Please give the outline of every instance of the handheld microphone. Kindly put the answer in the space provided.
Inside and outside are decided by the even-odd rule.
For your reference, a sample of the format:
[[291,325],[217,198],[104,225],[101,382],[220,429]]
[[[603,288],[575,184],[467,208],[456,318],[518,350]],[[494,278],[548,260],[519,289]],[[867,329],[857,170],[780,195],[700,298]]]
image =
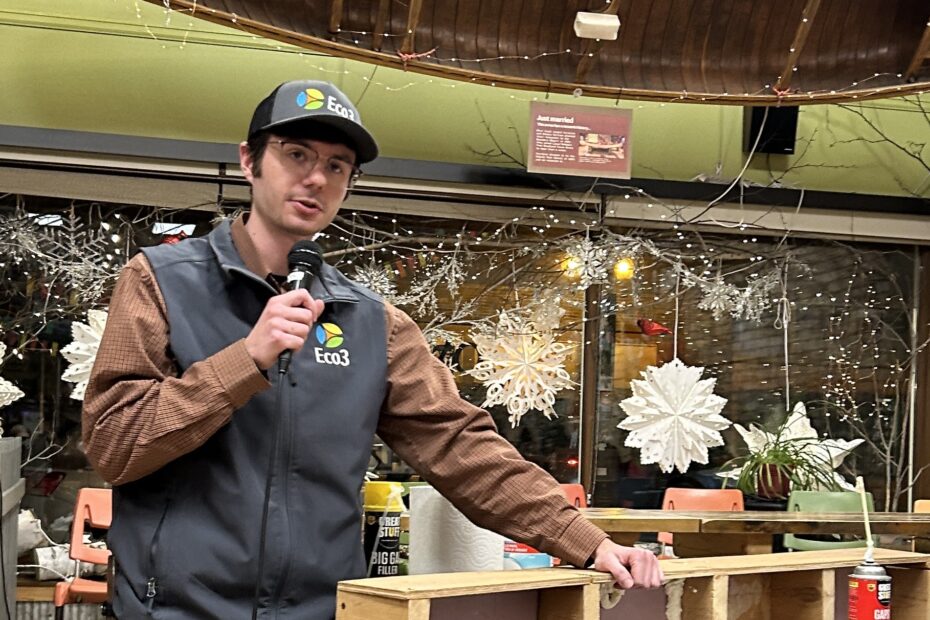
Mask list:
[[[287,277],[287,290],[291,291],[299,289],[309,290],[315,278],[319,276],[323,262],[322,249],[317,243],[309,240],[302,240],[295,243],[288,255],[288,265],[289,273]],[[282,352],[279,358],[279,374],[287,374],[292,357],[293,351],[289,349]]]

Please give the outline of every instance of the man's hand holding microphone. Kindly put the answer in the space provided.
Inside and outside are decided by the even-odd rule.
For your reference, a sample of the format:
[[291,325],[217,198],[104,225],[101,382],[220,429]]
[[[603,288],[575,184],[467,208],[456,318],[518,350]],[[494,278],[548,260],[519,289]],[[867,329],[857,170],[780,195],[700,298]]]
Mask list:
[[267,303],[261,315],[245,341],[247,351],[261,370],[268,370],[279,359],[281,363],[279,371],[284,375],[287,371],[292,353],[300,350],[309,335],[313,324],[321,316],[325,303],[312,297],[308,291],[313,281],[319,274],[323,263],[321,246],[311,241],[299,241],[288,255],[289,274],[288,279],[288,292],[274,296]]

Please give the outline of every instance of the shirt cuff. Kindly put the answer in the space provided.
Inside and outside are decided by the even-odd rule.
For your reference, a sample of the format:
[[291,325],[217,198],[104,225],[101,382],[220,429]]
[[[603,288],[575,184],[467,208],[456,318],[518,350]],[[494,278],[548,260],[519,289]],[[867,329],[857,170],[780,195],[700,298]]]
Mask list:
[[248,352],[243,338],[208,358],[212,367],[229,398],[234,408],[239,408],[246,404],[254,395],[270,387],[271,383],[260,370]]
[[605,539],[609,538],[607,534],[582,516],[578,514],[567,527],[560,538],[560,542],[563,547],[558,555],[564,560],[577,567],[585,568],[590,564],[597,548]]

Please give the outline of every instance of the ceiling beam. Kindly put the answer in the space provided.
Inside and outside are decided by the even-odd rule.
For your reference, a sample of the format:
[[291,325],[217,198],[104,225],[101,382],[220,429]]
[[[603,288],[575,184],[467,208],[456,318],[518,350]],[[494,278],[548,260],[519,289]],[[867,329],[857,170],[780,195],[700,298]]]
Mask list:
[[343,15],[343,0],[332,0],[329,24],[329,33],[336,33],[340,31],[342,15]]
[[[581,58],[576,68],[575,82],[580,83],[585,83],[587,79],[587,75],[594,64],[594,62],[603,44],[602,40],[597,40],[585,39]],[[611,0],[610,5],[601,12],[604,14],[618,14],[620,6],[620,0]]]
[[822,0],[808,0],[801,14],[799,23],[791,46],[789,50],[789,56],[785,66],[775,85],[775,89],[782,90],[787,89],[791,81],[799,57],[805,45],[815,17]]
[[406,54],[414,53],[415,49],[415,32],[418,25],[422,4],[422,0],[410,0],[406,30],[406,34],[400,51]]
[[909,80],[913,79],[930,54],[930,19],[928,19],[924,32],[913,57],[904,74],[904,79]]
[[373,32],[373,37],[372,48],[377,51],[381,51],[384,37],[386,24],[390,13],[390,0],[380,0],[376,19]]
[[[395,53],[379,52],[352,44],[294,32],[217,9],[205,9],[201,0],[172,0],[172,6],[177,10],[187,11],[199,18],[285,43],[345,58],[437,77],[452,79],[479,85],[488,85],[547,93],[571,94],[579,87],[575,82],[529,77],[509,76],[414,59],[406,61]],[[831,91],[792,92],[778,96],[774,94],[739,94],[714,92],[710,90],[687,91],[597,84],[584,86],[585,96],[667,102],[683,102],[712,105],[805,105],[835,103],[847,103],[854,98],[860,101],[896,97],[925,92],[930,86],[930,81],[910,83],[870,86],[861,83],[856,89],[839,92]]]

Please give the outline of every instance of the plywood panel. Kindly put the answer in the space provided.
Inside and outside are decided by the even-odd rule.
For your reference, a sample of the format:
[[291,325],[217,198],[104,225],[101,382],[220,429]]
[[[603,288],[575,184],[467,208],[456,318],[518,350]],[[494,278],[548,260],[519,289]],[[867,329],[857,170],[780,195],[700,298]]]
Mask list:
[[[557,569],[537,569],[530,571],[502,571],[435,574],[352,580],[340,582],[339,587],[340,592],[355,592],[404,599],[462,596],[510,591],[543,589],[547,588],[588,585],[591,581],[592,571],[580,571]],[[610,576],[604,575],[604,581],[608,580]]]
[[747,534],[743,535],[731,534],[675,534],[674,543],[675,554],[679,557],[684,558],[772,553],[772,535],[766,534]]
[[390,599],[357,593],[346,593],[340,595],[336,613],[336,620],[430,620],[430,603],[429,599],[407,601],[394,599]]
[[[662,589],[653,589],[651,590],[634,590],[626,591],[617,605],[609,610],[601,609],[600,620],[667,620],[666,605],[667,599]],[[688,616],[684,616],[682,620],[687,620]]]
[[892,601],[893,619],[898,620],[926,620],[930,615],[930,573],[927,565],[915,565],[899,568],[891,568],[887,569],[892,578]]
[[[477,596],[466,596],[430,599],[430,620],[500,620],[505,618],[509,620],[538,620],[538,597],[535,591],[518,591],[497,593]],[[381,620],[374,617],[369,620]]]
[[[861,562],[863,549],[840,549],[836,550],[802,552],[682,559],[662,561],[661,565],[666,578],[695,577],[723,574],[735,575],[761,573],[784,572],[799,570],[828,569],[855,566]],[[930,556],[903,551],[875,549],[875,560],[884,565],[899,563],[912,563],[921,564],[929,560]]]
[[729,581],[728,577],[721,575],[706,577],[685,580],[681,601],[682,617],[691,620],[727,620]]
[[795,620],[834,620],[836,586],[834,570],[811,571],[795,571],[770,575],[770,616],[775,619],[786,610],[791,610],[791,617]]
[[600,616],[600,586],[593,584],[584,587],[556,588],[542,590],[539,595],[539,601],[538,620],[598,620]]
[[728,620],[773,620],[770,611],[770,598],[769,575],[761,574],[740,575],[729,578],[727,616]]

